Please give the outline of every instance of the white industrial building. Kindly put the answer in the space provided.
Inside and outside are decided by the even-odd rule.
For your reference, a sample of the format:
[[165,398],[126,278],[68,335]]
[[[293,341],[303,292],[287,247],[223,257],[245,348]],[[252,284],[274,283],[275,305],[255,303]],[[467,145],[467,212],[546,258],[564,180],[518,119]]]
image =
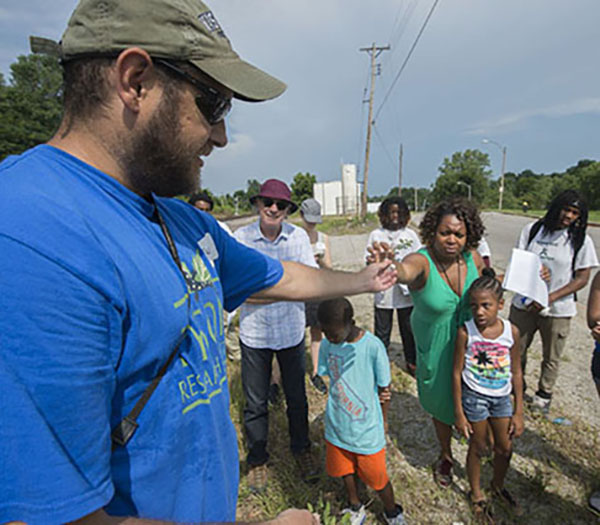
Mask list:
[[341,180],[314,184],[313,189],[314,198],[321,204],[323,215],[356,215],[360,212],[361,196],[360,185],[356,182],[357,169],[355,164],[343,164],[341,168]]

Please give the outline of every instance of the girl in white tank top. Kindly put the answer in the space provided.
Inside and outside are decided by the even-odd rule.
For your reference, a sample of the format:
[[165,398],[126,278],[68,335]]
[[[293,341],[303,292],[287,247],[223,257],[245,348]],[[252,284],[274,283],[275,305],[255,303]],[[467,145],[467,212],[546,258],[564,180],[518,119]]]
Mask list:
[[[522,515],[522,508],[504,486],[504,480],[512,452],[512,439],[523,433],[523,384],[519,351],[519,332],[510,322],[499,318],[498,313],[503,306],[502,287],[495,278],[493,270],[485,268],[482,276],[472,283],[468,293],[473,318],[458,329],[456,341],[453,374],[453,390],[455,413],[455,427],[470,441],[467,456],[467,470],[471,490],[469,497],[476,523],[492,523],[490,507],[480,487],[480,458],[486,454],[488,425],[492,429],[494,437],[494,473],[490,491],[493,497],[500,500],[517,516]],[[514,411],[511,401],[511,392],[514,393]]]

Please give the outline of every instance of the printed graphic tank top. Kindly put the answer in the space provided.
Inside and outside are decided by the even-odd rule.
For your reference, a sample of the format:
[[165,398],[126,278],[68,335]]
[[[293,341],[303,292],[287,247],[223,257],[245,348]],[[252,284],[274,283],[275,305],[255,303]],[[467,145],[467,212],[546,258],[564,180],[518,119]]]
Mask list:
[[472,318],[464,324],[468,333],[467,346],[465,356],[465,364],[461,377],[468,387],[481,394],[496,397],[504,396],[510,394],[512,388],[510,350],[514,343],[510,321],[502,319],[504,330],[497,339],[487,339],[482,336]]

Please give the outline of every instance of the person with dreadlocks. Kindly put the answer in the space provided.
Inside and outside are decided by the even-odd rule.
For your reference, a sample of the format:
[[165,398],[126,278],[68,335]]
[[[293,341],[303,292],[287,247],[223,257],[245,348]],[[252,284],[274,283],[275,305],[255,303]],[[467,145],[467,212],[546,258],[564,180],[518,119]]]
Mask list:
[[[416,345],[416,375],[419,400],[422,406],[432,417],[440,448],[440,455],[433,467],[434,480],[442,488],[448,488],[452,482],[453,461],[451,448],[452,426],[455,421],[452,393],[452,376],[454,348],[457,330],[471,315],[467,294],[469,287],[479,276],[485,265],[476,250],[485,229],[476,206],[470,201],[460,197],[454,197],[440,201],[428,209],[420,224],[420,234],[424,247],[417,252],[409,255],[400,262],[394,261],[398,282],[408,285],[414,306],[411,316],[411,323]],[[375,242],[369,250],[371,262],[379,261],[382,257],[395,258],[388,244]]]
[[[520,436],[523,431],[523,404],[518,329],[508,321],[499,317],[498,312],[504,307],[503,290],[492,269],[484,268],[482,276],[473,282],[468,293],[470,308],[473,318],[467,321],[458,329],[454,354],[453,391],[456,429],[469,441],[466,466],[471,491],[469,497],[475,523],[493,523],[491,512],[481,488],[480,478],[481,458],[487,455],[488,443],[488,422],[494,435],[493,478],[491,484],[491,496],[498,499],[516,515],[522,515],[522,508],[504,486],[504,481],[512,453],[512,438]],[[514,392],[514,412],[510,396]]]
[[[524,396],[532,410],[547,414],[549,410],[554,386],[558,376],[559,363],[565,347],[570,325],[570,319],[576,314],[575,293],[588,283],[591,271],[598,263],[593,241],[586,233],[589,207],[580,194],[573,190],[565,190],[552,200],[544,217],[525,226],[521,233],[516,247],[539,255],[543,265],[549,270],[548,291],[549,308],[545,309],[538,303],[516,294],[511,305],[509,320],[519,328],[521,336],[521,363],[524,376],[527,362],[527,351],[531,344],[535,333],[539,331],[542,340],[543,356],[537,391],[533,397]],[[527,388],[524,382],[523,391]]]

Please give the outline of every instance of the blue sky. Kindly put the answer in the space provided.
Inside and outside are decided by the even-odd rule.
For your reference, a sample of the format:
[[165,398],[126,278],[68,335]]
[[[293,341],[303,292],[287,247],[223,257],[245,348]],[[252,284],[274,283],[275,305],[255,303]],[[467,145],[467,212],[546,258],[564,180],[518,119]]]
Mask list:
[[[399,143],[404,146],[404,185],[430,186],[444,158],[457,151],[475,147],[489,153],[495,178],[499,175],[501,154],[498,148],[480,143],[485,136],[507,146],[507,171],[530,170],[547,173],[564,170],[583,158],[600,159],[600,69],[598,65],[600,1],[588,0],[440,0],[408,64],[391,92],[389,88],[435,0],[323,0],[214,0],[208,2],[240,55],[285,81],[290,87],[280,99],[260,104],[236,103],[228,122],[230,145],[208,158],[202,174],[205,185],[218,194],[246,187],[246,179],[277,177],[289,182],[298,171],[315,173],[319,182],[340,178],[340,162],[355,162],[363,170],[368,105],[362,103],[369,72],[369,57],[358,48],[390,44],[392,49],[380,54],[381,75],[376,78],[375,109],[378,114],[373,137],[369,175],[369,194],[385,193],[397,183]],[[76,0],[27,0],[21,3],[4,0],[0,4],[0,69],[6,76],[16,56],[28,52],[28,36],[32,34],[59,39]]]

